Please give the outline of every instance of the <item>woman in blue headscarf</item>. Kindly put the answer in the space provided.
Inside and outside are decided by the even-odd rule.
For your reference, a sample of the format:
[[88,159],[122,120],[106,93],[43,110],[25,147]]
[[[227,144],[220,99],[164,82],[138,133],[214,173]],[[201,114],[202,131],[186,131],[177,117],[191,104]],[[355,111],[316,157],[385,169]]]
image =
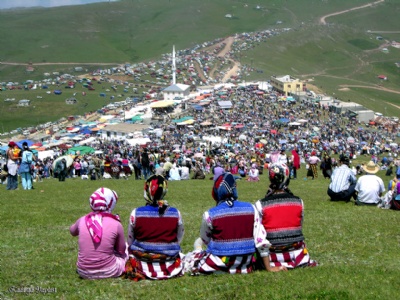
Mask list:
[[[216,205],[204,213],[200,231],[200,238],[195,241],[195,250],[187,255],[185,259],[185,270],[194,274],[211,274],[217,272],[223,272],[233,274],[251,273],[254,269],[255,255],[257,249],[262,257],[268,257],[270,244],[266,237],[266,232],[263,227],[254,206],[250,203],[239,201],[234,176],[230,173],[223,173],[215,180],[212,192]],[[275,268],[270,271],[279,271],[279,268]],[[206,249],[202,250],[205,245]]]

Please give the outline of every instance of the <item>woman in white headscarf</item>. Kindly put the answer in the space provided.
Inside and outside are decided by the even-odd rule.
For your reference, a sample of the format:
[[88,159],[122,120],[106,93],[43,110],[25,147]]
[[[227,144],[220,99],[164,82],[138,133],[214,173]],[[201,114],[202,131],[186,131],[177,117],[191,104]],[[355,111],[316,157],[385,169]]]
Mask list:
[[78,236],[78,244],[79,248],[77,266],[77,272],[82,278],[89,279],[100,279],[105,278],[118,277],[122,275],[125,269],[125,264],[128,258],[127,253],[127,249],[124,234],[124,230],[120,222],[119,216],[111,214],[118,200],[118,196],[116,192],[107,188],[102,187],[95,191],[89,199],[89,202],[92,212],[78,219],[70,228],[70,232],[72,236]]

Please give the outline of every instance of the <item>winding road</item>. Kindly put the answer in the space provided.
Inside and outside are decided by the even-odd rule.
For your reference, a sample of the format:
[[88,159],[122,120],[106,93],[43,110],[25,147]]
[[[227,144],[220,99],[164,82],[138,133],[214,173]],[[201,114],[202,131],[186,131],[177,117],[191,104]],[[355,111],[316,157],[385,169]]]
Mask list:
[[326,19],[330,17],[346,13],[356,10],[365,8],[374,6],[385,1],[386,0],[379,0],[377,1],[363,5],[345,10],[329,14],[321,17],[320,19],[320,23],[324,25],[326,25]]

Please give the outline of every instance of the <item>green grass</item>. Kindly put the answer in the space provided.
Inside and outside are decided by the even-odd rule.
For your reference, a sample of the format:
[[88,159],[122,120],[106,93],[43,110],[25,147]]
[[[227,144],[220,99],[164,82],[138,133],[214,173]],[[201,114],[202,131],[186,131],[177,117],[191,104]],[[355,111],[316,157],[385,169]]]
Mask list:
[[[89,212],[88,198],[93,191],[102,185],[116,190],[119,195],[119,201],[114,212],[119,214],[126,231],[130,212],[133,208],[143,205],[143,181],[123,180],[83,181],[79,179],[68,179],[63,184],[52,178],[40,183],[34,183],[35,189],[30,191],[6,191],[4,187],[0,189],[2,232],[0,237],[1,267],[0,298],[5,299],[149,299],[157,298],[170,299],[343,299],[397,299],[400,285],[397,279],[400,263],[397,259],[400,241],[398,232],[399,212],[371,207],[358,207],[351,203],[331,203],[326,193],[328,182],[320,176],[315,180],[303,180],[305,169],[303,165],[296,180],[291,180],[290,189],[304,200],[305,206],[304,232],[311,257],[321,263],[318,268],[300,269],[283,273],[256,272],[248,275],[220,275],[193,277],[186,275],[181,278],[164,281],[144,281],[136,283],[122,279],[111,279],[95,281],[80,280],[75,272],[77,253],[77,239],[69,235],[69,227],[79,217]],[[169,182],[169,189],[166,199],[181,211],[185,227],[185,234],[182,244],[183,252],[192,251],[194,240],[198,237],[202,213],[215,204],[211,197],[212,180]],[[239,199],[253,203],[265,194],[267,187],[267,179],[264,172],[259,183],[238,181]],[[37,293],[31,294],[9,293],[11,287],[30,287],[57,288],[57,293],[44,295]],[[389,179],[382,170],[379,174],[387,185]],[[352,162],[358,164],[366,160],[364,156]]]

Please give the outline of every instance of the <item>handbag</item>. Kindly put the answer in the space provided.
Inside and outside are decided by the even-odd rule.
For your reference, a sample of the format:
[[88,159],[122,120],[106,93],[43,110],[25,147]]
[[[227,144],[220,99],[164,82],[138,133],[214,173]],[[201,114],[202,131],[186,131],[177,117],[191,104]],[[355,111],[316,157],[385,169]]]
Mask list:
[[8,167],[6,163],[3,165],[3,171],[7,173],[8,173]]

